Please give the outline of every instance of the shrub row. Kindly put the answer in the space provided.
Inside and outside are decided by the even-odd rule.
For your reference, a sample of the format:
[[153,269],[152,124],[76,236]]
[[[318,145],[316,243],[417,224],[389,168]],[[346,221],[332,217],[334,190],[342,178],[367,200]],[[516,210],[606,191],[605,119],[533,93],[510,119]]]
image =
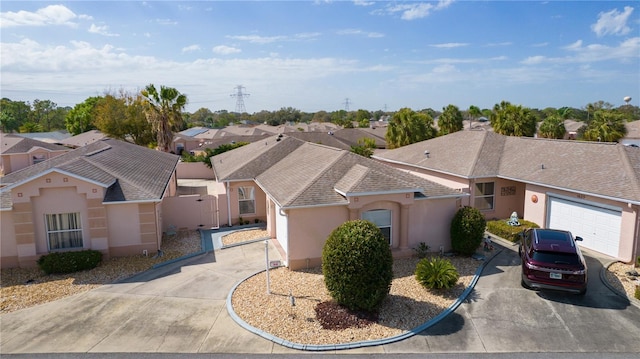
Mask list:
[[520,240],[520,233],[529,228],[541,228],[536,223],[524,220],[519,220],[521,226],[513,226],[509,225],[507,220],[501,219],[503,220],[496,220],[488,221],[486,226],[488,232],[512,242],[516,242]]
[[62,274],[91,269],[95,268],[101,261],[102,257],[102,252],[95,250],[83,250],[85,251],[62,252],[54,252],[40,257],[37,262],[39,268],[48,274]]

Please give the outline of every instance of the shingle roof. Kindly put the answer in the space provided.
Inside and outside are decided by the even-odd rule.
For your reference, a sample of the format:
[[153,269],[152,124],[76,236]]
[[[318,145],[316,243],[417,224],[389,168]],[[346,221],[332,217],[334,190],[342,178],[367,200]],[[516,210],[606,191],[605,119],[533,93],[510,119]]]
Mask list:
[[212,162],[215,174],[219,181],[230,180],[255,180],[276,202],[285,207],[346,204],[347,200],[342,194],[348,195],[377,193],[418,192],[427,197],[460,196],[460,192],[399,170],[382,163],[357,155],[348,151],[303,141],[289,136],[271,137],[263,142],[251,144],[213,157]]
[[64,154],[9,174],[1,179],[5,189],[27,182],[43,174],[53,171],[57,171],[75,176],[79,178],[97,183],[108,188],[104,201],[134,201],[157,200],[161,199],[169,181],[173,174],[179,158],[175,155],[153,150],[133,144],[113,139],[103,139]]
[[408,164],[413,166],[452,174],[465,177],[473,177],[494,176],[497,171],[505,137],[492,132],[482,131],[459,131],[446,136],[437,137],[433,139],[416,143],[380,153],[374,157],[387,161]]
[[105,134],[97,130],[92,130],[67,138],[61,141],[62,144],[74,147],[74,148],[84,146],[88,144],[92,143],[107,137]]
[[67,151],[70,149],[61,145],[41,141],[21,136],[10,134],[0,133],[0,141],[1,149],[0,153],[5,154],[27,153],[36,147],[39,147],[51,151]]
[[[503,136],[495,133],[482,131],[460,131],[455,133],[392,150],[373,156],[378,159],[451,174],[465,178],[484,177],[499,177],[614,198],[640,201],[640,150],[636,148],[627,148],[619,144]],[[424,153],[425,149],[429,151],[428,158]]]

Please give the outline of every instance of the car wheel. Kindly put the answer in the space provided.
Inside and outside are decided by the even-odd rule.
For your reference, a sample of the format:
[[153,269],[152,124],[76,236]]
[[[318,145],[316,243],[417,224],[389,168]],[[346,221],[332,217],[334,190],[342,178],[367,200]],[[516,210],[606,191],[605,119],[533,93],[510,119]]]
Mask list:
[[525,288],[526,289],[530,289],[532,288],[525,283],[524,279],[521,279],[521,286]]

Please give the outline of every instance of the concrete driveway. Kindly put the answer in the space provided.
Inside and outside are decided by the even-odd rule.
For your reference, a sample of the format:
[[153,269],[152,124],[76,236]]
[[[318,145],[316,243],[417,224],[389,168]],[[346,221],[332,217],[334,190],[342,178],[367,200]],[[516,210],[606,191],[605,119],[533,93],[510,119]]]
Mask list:
[[[229,317],[224,301],[233,284],[264,267],[264,244],[260,242],[213,252],[139,275],[125,282],[106,286],[89,292],[1,316],[1,354],[16,353],[237,353],[260,354],[301,353],[266,340],[243,329]],[[505,248],[487,266],[469,300],[442,321],[414,337],[387,345],[343,351],[339,353],[378,354],[408,353],[599,352],[640,353],[640,309],[614,294],[599,279],[600,262],[589,255],[590,277],[589,291],[584,298],[572,295],[526,290],[520,286],[518,248]],[[270,255],[273,260],[276,252],[271,248]]]
[[521,263],[516,246],[504,244],[504,250],[489,263],[478,282],[468,301],[439,323],[407,341],[388,346],[387,352],[402,352],[405,345],[411,343],[412,351],[419,348],[424,352],[457,352],[496,353],[583,352],[640,353],[640,309],[614,293],[602,282],[600,275],[605,259],[599,258],[592,253],[583,250],[589,269],[589,281],[587,294],[583,297],[557,292],[538,292],[526,289],[520,285]]

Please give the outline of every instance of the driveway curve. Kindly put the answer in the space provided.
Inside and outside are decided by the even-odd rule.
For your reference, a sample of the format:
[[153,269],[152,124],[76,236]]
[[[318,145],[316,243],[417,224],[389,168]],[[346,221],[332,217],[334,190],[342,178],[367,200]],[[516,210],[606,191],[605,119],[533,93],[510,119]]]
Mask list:
[[[146,272],[119,283],[104,286],[92,291],[0,316],[0,354],[39,353],[231,353],[254,354],[293,354],[301,352],[277,344],[244,330],[232,320],[226,309],[226,299],[230,289],[238,282],[265,267],[264,243],[259,242],[207,253]],[[612,292],[601,281],[598,272],[602,267],[602,261],[586,252],[590,271],[588,295],[581,297],[561,293],[532,291],[520,287],[518,250],[506,245],[504,249],[488,263],[469,297],[454,312],[424,331],[405,340],[385,345],[340,351],[343,353],[376,354],[427,353],[498,353],[585,352],[640,353],[640,309]],[[276,251],[271,246],[270,258],[274,259]]]

